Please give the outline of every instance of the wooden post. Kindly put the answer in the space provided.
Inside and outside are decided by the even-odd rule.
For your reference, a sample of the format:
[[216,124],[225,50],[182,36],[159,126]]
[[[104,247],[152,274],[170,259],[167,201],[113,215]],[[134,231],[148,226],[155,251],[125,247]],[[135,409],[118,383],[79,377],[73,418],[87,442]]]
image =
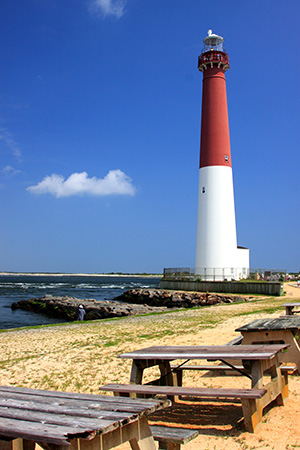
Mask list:
[[261,428],[262,420],[262,409],[260,406],[259,400],[251,399],[243,399],[245,398],[241,399],[242,403],[243,415],[244,415],[245,427],[247,431],[253,433],[257,432]]
[[139,363],[134,360],[133,359],[132,363],[130,379],[130,383],[133,384],[142,384],[143,372],[144,370]]
[[0,440],[0,450],[34,450],[35,446],[35,442],[30,440],[18,438],[19,439],[13,439],[8,441]]

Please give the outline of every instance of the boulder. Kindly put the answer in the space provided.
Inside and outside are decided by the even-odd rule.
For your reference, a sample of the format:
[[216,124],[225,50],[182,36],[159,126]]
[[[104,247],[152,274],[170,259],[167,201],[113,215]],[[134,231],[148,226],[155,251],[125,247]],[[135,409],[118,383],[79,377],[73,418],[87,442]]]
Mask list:
[[247,301],[252,297],[243,297],[224,294],[182,291],[175,291],[160,289],[144,289],[132,289],[126,291],[114,299],[121,302],[125,301],[132,304],[142,304],[146,303],[148,305],[157,307],[161,306],[169,308],[187,308],[204,306],[209,305],[213,305],[219,303],[231,303],[237,301]]
[[72,297],[54,297],[50,295],[45,295],[43,297],[20,301],[12,304],[11,309],[21,309],[38,313],[42,313],[52,317],[63,319],[67,321],[72,321],[77,320],[78,306],[82,304],[86,312],[85,320],[93,320],[126,316],[137,314],[146,314],[152,312],[160,312],[168,309],[165,307],[155,307],[147,305],[144,300],[141,304],[131,304],[115,301],[97,301],[93,299],[79,299]]

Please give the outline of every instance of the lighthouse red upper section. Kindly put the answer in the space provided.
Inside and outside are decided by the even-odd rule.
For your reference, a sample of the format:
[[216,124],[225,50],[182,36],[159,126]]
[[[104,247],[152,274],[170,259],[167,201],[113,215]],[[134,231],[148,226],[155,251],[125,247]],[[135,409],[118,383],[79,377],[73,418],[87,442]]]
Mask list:
[[[229,60],[228,56],[224,51],[216,50],[217,46],[213,46],[199,56],[198,69],[203,72],[202,116],[201,125],[200,167],[213,166],[226,166],[231,167],[231,158],[229,129],[227,103],[225,72],[229,67]],[[221,37],[215,35],[211,35],[204,40],[206,46],[210,36],[222,39]]]

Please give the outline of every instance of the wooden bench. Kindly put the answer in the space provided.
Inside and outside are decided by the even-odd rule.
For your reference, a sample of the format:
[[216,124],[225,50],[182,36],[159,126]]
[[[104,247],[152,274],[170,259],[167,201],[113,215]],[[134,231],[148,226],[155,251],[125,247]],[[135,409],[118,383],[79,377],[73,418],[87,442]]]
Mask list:
[[180,450],[181,446],[186,443],[198,436],[199,430],[174,427],[162,426],[154,425],[150,425],[151,431],[155,440],[159,442],[159,449],[176,450]]
[[228,399],[241,399],[246,430],[250,432],[255,432],[260,428],[262,419],[262,408],[260,405],[259,400],[267,393],[267,389],[238,389],[216,388],[204,388],[190,387],[141,385],[133,384],[109,384],[99,388],[101,390],[114,392],[114,395],[129,395],[130,397],[134,397],[142,395],[149,395],[153,398],[155,395],[178,396],[183,396],[195,398]]
[[234,345],[238,345],[242,344],[243,339],[243,335],[239,334],[241,335],[238,335],[237,337],[230,341],[226,344],[224,345],[229,346]]

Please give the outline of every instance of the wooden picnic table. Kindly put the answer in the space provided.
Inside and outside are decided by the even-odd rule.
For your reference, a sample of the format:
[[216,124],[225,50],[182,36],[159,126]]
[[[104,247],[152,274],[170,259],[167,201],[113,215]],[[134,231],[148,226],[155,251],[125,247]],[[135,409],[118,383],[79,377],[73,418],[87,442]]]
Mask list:
[[[297,303],[286,303],[280,306],[287,308],[286,309],[286,315],[292,315],[298,313],[300,313],[300,303],[299,302]],[[296,308],[298,307],[299,309],[295,310],[293,309]]]
[[268,318],[255,320],[243,326],[236,329],[236,331],[240,331],[243,336],[242,344],[248,345],[249,344],[289,344],[287,351],[280,354],[279,359],[281,363],[293,363],[297,365],[298,373],[300,373],[300,349],[299,345],[300,329],[300,317],[287,315],[276,318]]
[[[288,345],[284,344],[272,345],[263,345],[211,346],[154,346],[119,355],[120,358],[128,359],[132,359],[132,366],[130,380],[130,384],[142,384],[144,371],[146,368],[158,365],[160,370],[161,378],[154,381],[160,385],[171,386],[174,384],[173,370],[171,369],[170,362],[175,360],[180,361],[179,366],[191,360],[221,361],[226,364],[233,366],[236,361],[241,359],[244,369],[243,373],[251,379],[251,388],[253,391],[265,389],[264,394],[260,390],[261,398],[254,401],[251,413],[247,413],[248,406],[243,405],[244,417],[247,418],[247,424],[248,430],[253,431],[257,425],[261,423],[262,409],[276,399],[277,405],[283,405],[285,400],[288,396],[288,377],[281,374],[279,355],[282,351],[287,349]],[[205,388],[201,388],[198,396],[214,396],[213,389],[207,389],[207,395],[205,392]],[[236,398],[242,398],[239,391],[232,389],[232,398],[236,392]],[[267,372],[270,377],[270,381],[264,384],[264,376]],[[216,388],[215,396],[220,395]],[[176,396],[176,388],[172,391]],[[253,421],[254,414],[256,417],[255,421]],[[228,395],[231,393],[227,393],[223,395]]]
[[129,441],[133,450],[155,450],[156,446],[145,415],[170,405],[170,401],[136,399],[103,395],[96,395],[49,391],[5,386],[0,386],[0,450],[33,450],[36,442],[46,450],[61,450],[70,448],[76,450],[107,450]]

